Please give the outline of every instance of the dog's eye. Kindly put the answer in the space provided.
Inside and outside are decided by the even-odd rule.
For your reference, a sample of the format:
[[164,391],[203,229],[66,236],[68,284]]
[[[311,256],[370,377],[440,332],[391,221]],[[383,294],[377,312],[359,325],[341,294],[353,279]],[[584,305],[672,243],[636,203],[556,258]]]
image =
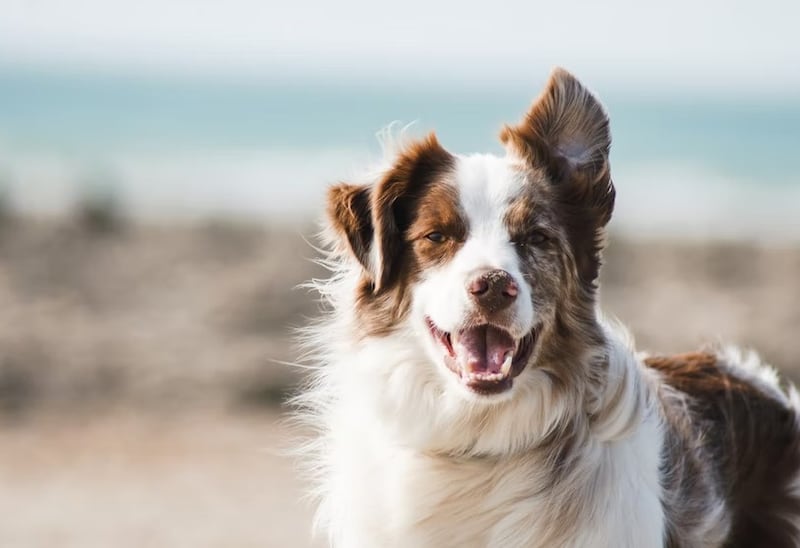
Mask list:
[[540,232],[534,232],[527,236],[527,242],[531,245],[540,245],[548,241],[548,237],[544,234]]
[[434,231],[426,235],[425,238],[432,242],[437,243],[442,243],[446,241],[446,237],[443,233]]
[[537,246],[542,245],[549,240],[548,236],[541,232],[535,231],[523,236],[514,239],[514,243],[520,247],[533,246]]

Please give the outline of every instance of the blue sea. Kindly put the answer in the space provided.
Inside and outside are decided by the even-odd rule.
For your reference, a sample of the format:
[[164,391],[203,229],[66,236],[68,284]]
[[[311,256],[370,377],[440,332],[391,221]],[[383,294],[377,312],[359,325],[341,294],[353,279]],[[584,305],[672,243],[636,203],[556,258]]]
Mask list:
[[[481,85],[478,89],[445,80],[427,88],[313,78],[289,79],[262,77],[257,80],[133,75],[0,67],[0,189],[16,208],[34,213],[60,214],[91,192],[112,194],[133,217],[164,220],[219,216],[268,220],[312,219],[320,213],[325,185],[357,175],[360,168],[381,157],[375,133],[393,121],[412,123],[413,134],[435,130],[441,142],[454,152],[502,152],[496,136],[503,123],[516,122],[540,89]],[[800,175],[796,166],[800,148],[800,98],[767,99],[756,97],[645,93],[630,94],[623,89],[596,89],[609,110],[613,132],[612,168],[619,195],[615,226],[620,231],[642,236],[745,238],[778,237],[800,241]]]

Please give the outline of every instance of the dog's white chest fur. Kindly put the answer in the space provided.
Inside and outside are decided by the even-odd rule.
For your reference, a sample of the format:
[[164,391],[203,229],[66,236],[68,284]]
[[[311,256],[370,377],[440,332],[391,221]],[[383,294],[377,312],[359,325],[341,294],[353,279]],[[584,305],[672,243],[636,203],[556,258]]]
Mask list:
[[547,546],[638,547],[661,546],[665,537],[658,471],[660,446],[656,421],[645,421],[628,439],[602,443],[591,441],[585,448],[583,460],[567,477],[554,481],[534,452],[513,456],[460,459],[427,454],[386,443],[385,433],[357,431],[342,435],[332,447],[328,490],[323,504],[328,531],[335,546],[354,547],[528,547]]

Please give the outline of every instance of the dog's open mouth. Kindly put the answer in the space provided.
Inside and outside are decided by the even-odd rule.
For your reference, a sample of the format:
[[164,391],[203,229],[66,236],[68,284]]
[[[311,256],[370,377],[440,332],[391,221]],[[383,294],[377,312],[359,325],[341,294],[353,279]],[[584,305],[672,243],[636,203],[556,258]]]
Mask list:
[[490,324],[473,326],[451,333],[439,329],[430,318],[426,318],[431,335],[445,351],[445,362],[449,369],[459,377],[463,384],[474,392],[483,395],[498,394],[510,389],[513,383],[513,378],[520,374],[525,367],[531,355],[536,337],[536,330],[533,330],[521,339],[515,340],[508,331]]

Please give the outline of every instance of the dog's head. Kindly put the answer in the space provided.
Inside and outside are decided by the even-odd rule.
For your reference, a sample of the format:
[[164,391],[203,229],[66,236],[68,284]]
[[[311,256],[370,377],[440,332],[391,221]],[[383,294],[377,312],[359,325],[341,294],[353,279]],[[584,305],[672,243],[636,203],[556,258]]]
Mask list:
[[360,276],[353,301],[357,337],[364,339],[402,337],[420,349],[441,390],[454,392],[471,402],[494,403],[514,398],[515,386],[538,369],[564,384],[576,373],[565,356],[583,353],[598,337],[594,300],[604,228],[611,217],[614,201],[608,158],[610,143],[608,119],[599,102],[569,72],[557,69],[520,124],[503,128],[500,137],[507,151],[504,157],[485,155],[461,156],[446,151],[433,135],[405,147],[376,181],[366,185],[341,184],[329,190],[328,215],[341,250],[357,262]]

